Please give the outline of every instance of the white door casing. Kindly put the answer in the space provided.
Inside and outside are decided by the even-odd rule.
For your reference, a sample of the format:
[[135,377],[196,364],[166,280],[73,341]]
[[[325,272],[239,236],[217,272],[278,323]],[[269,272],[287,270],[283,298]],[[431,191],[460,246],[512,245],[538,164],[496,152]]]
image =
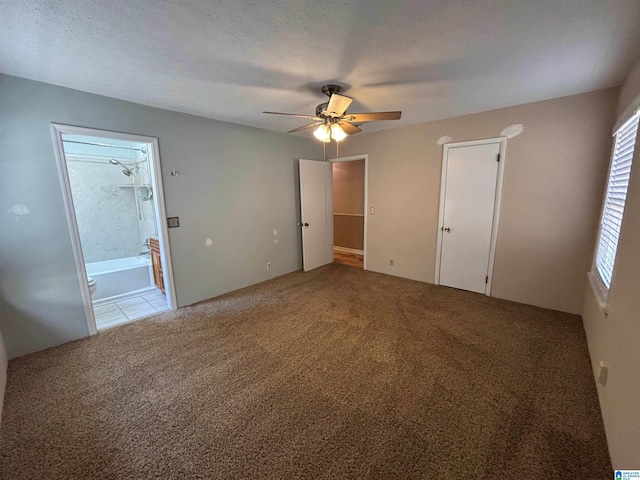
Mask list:
[[436,284],[447,286],[489,295],[491,287],[500,202],[500,196],[504,159],[505,139],[500,138],[475,142],[445,145],[443,160],[443,169],[436,269]]
[[149,164],[154,192],[153,199],[153,205],[158,228],[158,233],[166,290],[167,304],[171,310],[178,310],[173,270],[166,219],[166,212],[160,164],[159,146],[157,137],[151,137],[51,123],[51,130],[59,176],[63,192],[63,198],[79,282],[89,335],[97,334],[97,329],[91,296],[88,284],[78,225],[73,204],[73,200],[67,167],[62,135],[67,134],[82,135],[130,141],[147,144],[150,162]]
[[300,183],[301,215],[302,240],[303,248],[303,268],[305,272],[333,262],[333,204],[332,181],[332,163],[323,161],[306,160],[300,159],[299,163]]

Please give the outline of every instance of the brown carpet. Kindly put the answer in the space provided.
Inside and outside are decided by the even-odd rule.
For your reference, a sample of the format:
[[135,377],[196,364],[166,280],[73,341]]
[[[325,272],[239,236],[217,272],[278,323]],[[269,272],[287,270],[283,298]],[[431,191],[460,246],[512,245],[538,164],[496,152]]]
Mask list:
[[110,330],[99,335],[11,361],[4,414],[0,435],[0,478],[56,479],[299,478],[551,479],[556,478],[609,479],[612,473],[582,326],[579,317],[338,265],[330,265],[309,273],[298,272],[190,307]]

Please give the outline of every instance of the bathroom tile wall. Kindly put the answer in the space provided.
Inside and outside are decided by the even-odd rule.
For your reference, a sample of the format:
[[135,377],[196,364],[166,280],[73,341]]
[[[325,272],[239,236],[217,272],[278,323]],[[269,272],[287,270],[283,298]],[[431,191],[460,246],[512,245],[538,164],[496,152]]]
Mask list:
[[[143,240],[151,236],[157,237],[157,232],[152,197],[148,200],[139,200],[140,214],[140,219],[139,221],[141,236]],[[144,157],[139,159],[138,179],[139,185],[141,185],[149,188],[152,195],[156,194],[151,188],[151,176],[148,161],[145,161],[146,157]]]
[[[132,177],[125,176],[120,166],[109,164],[109,157],[98,157],[75,155],[67,155],[67,165],[84,257],[86,263],[136,256],[142,249],[134,189],[132,185]],[[132,160],[120,160],[126,164]]]

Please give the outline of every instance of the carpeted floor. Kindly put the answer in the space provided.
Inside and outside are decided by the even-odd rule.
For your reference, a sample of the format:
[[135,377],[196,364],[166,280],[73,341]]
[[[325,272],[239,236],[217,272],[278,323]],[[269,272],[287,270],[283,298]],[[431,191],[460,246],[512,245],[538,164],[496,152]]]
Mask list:
[[308,273],[297,272],[190,307],[117,328],[11,362],[0,439],[0,477],[10,479],[126,479],[247,478],[514,479],[611,479],[611,467],[580,317],[337,265],[330,265]]

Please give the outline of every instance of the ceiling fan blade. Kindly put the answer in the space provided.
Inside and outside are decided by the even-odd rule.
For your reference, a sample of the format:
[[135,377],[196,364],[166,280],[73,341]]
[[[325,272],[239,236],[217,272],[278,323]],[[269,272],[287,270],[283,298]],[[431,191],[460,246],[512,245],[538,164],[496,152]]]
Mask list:
[[321,124],[323,122],[319,122],[315,123],[311,123],[295,129],[289,131],[286,133],[293,133],[309,128],[316,126]]
[[278,115],[291,116],[301,118],[309,119],[313,120],[322,121],[323,119],[313,116],[299,114],[285,113],[277,112],[265,111],[261,113],[268,114]]
[[347,122],[343,121],[344,122],[339,122],[339,124],[343,130],[343,131],[349,135],[357,134],[358,133],[362,131],[360,128]]
[[338,117],[342,116],[352,102],[353,100],[349,97],[343,96],[335,93],[331,95],[331,97],[326,110],[328,114],[334,114]]
[[402,111],[392,111],[390,112],[382,112],[360,113],[356,113],[345,115],[345,120],[352,122],[358,122],[356,123],[386,120],[400,120]]

